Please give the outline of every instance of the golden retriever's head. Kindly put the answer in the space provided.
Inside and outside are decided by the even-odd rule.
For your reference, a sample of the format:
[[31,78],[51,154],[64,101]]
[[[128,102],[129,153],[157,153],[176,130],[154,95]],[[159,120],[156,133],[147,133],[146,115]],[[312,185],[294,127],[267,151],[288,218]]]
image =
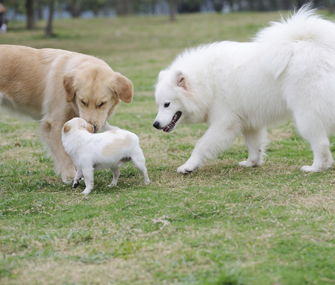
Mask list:
[[83,119],[79,118],[73,118],[64,124],[63,129],[63,133],[65,134],[73,132],[79,129],[85,130],[91,133],[94,133],[94,126],[88,123]]
[[63,85],[66,92],[66,100],[73,104],[81,119],[82,118],[94,126],[94,131],[96,132],[102,128],[108,117],[114,113],[121,100],[129,104],[132,100],[133,92],[133,86],[131,81],[125,77],[109,68],[104,66],[95,66],[92,64],[84,64],[80,68],[74,69],[63,76]]

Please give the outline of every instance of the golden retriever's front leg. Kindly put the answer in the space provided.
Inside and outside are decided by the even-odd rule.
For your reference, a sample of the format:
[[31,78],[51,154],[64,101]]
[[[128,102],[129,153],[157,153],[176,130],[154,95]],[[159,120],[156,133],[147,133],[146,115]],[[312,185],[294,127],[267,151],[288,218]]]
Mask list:
[[46,119],[42,121],[41,130],[42,137],[44,140],[49,150],[54,161],[54,169],[57,174],[61,174],[62,180],[63,182],[68,184],[72,183],[74,177],[76,173],[73,162],[70,156],[66,153],[62,144],[61,135],[61,131],[63,126],[63,122],[58,122],[50,119]]

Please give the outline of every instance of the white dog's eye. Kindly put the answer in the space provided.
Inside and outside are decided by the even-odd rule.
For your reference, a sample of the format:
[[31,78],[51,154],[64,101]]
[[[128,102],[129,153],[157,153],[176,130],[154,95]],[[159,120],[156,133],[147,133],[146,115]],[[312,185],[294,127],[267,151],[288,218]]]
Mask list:
[[101,107],[106,103],[104,102],[102,102],[98,107],[100,108]]
[[164,104],[164,108],[165,108],[169,107],[170,103],[171,102],[168,102]]
[[82,99],[81,103],[85,106],[87,106],[87,105]]

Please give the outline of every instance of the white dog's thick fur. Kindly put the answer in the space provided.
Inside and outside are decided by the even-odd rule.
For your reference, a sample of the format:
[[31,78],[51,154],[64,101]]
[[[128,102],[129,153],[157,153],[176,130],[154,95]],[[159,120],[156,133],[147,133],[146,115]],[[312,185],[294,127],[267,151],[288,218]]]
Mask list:
[[94,128],[84,120],[80,118],[74,118],[63,125],[62,133],[62,140],[65,150],[71,157],[75,165],[78,169],[72,186],[76,188],[79,184],[81,177],[84,176],[86,188],[82,193],[89,194],[93,188],[94,184],[94,170],[111,169],[113,175],[113,179],[110,186],[116,186],[120,174],[118,169],[123,163],[132,160],[133,164],[143,173],[145,185],[150,183],[145,164],[145,158],[139,144],[139,139],[134,133],[116,128],[106,132],[97,134],[93,134]]
[[158,107],[158,114],[153,126],[168,132],[180,123],[199,123],[206,122],[209,126],[208,130],[196,144],[191,156],[185,164],[178,168],[178,172],[187,173],[203,166],[207,159],[214,159],[220,153],[230,147],[237,136],[242,132],[249,154],[248,159],[239,164],[243,166],[257,166],[263,162],[264,148],[266,144],[266,128],[276,122],[293,118],[301,135],[309,142],[314,154],[313,166],[303,166],[300,170],[314,172],[328,169],[333,163],[328,135],[335,131],[335,24],[320,17],[307,5],[287,20],[271,23],[270,27],[262,29],[253,41],[248,43],[221,42],[199,47],[185,52],[177,57],[170,67],[160,72],[155,94]]

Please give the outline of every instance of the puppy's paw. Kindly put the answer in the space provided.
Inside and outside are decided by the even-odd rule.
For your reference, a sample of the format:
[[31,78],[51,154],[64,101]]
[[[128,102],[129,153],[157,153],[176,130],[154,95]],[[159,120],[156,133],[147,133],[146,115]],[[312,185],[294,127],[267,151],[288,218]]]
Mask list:
[[114,182],[113,182],[107,186],[110,187],[115,187],[117,185],[117,181],[116,183]]
[[86,189],[82,192],[81,193],[81,194],[85,194],[86,195],[90,193],[92,191],[90,189]]
[[150,184],[150,180],[149,179],[145,179],[147,180],[144,180],[144,182],[146,185]]
[[196,167],[189,166],[188,163],[183,164],[185,165],[180,166],[177,170],[178,173],[187,174],[189,174],[193,172],[195,168]]
[[319,172],[323,170],[321,169],[316,167],[310,166],[304,166],[299,170],[306,172]]

